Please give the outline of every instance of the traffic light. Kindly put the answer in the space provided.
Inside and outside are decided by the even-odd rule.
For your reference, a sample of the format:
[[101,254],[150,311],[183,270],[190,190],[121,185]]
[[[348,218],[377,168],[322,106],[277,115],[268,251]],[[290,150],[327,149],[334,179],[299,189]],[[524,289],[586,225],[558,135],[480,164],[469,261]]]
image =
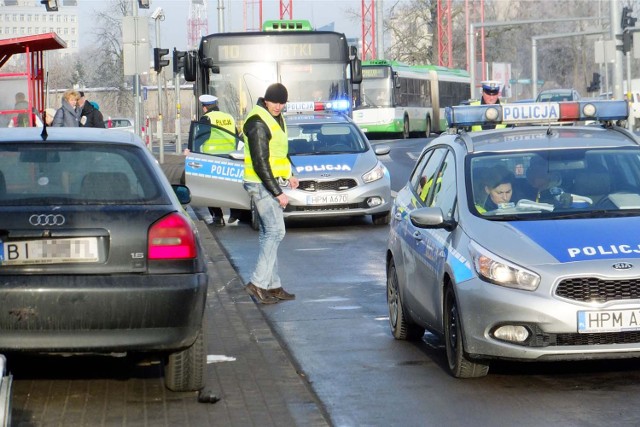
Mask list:
[[178,74],[180,71],[184,69],[185,65],[185,58],[188,52],[184,51],[179,51],[175,48],[174,47],[173,54],[173,68],[174,74]]
[[600,73],[594,72],[593,75],[592,80],[590,84],[587,89],[588,92],[595,92],[600,90],[601,86],[601,77]]
[[170,62],[168,59],[163,59],[163,55],[164,56],[169,54],[169,49],[158,48],[154,48],[154,70],[159,73],[163,67],[168,66]]
[[628,27],[634,27],[637,20],[637,18],[630,16],[631,12],[632,12],[632,8],[624,6],[622,13],[621,23],[621,27],[623,30]]
[[631,51],[632,47],[633,38],[633,34],[629,31],[625,31],[623,34],[622,39],[623,42],[622,51],[625,54]]
[[45,5],[47,13],[48,12],[52,11],[57,12],[58,10],[58,0],[41,0],[40,3]]

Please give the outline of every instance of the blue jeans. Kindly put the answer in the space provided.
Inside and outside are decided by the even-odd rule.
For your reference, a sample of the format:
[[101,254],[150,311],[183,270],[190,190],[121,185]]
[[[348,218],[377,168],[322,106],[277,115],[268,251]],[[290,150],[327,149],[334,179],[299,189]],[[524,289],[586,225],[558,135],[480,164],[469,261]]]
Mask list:
[[253,201],[259,216],[260,225],[259,230],[259,251],[256,265],[250,281],[257,287],[265,289],[272,289],[282,287],[278,273],[277,260],[277,253],[279,245],[285,235],[285,227],[283,211],[276,198],[260,183],[255,183],[245,182],[244,187]]

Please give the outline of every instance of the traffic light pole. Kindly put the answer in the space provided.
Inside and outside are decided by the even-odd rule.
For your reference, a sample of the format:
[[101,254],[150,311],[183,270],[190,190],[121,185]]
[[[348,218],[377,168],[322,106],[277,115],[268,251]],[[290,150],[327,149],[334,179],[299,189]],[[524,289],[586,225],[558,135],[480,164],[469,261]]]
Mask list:
[[[162,80],[163,72],[161,67],[157,72],[158,103],[157,131],[159,143],[159,161],[162,165],[164,162],[164,148],[163,127],[162,88],[163,78]],[[164,14],[161,8],[159,8],[154,12],[156,27],[156,48],[159,48],[161,43],[160,36],[160,21],[164,19]]]

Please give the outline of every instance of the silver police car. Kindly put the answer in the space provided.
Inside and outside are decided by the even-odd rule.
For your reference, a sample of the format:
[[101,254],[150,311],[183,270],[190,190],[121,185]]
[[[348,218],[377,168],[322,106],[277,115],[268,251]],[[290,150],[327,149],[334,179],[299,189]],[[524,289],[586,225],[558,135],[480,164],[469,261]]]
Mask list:
[[[394,338],[405,340],[420,340],[426,329],[443,339],[450,371],[454,377],[469,378],[487,375],[492,360],[549,361],[640,357],[640,238],[634,233],[640,226],[640,140],[618,123],[627,119],[628,105],[623,101],[583,101],[557,103],[468,106],[450,107],[446,113],[451,128],[424,148],[408,181],[395,199],[386,258],[389,319]],[[587,126],[561,126],[557,124],[593,120],[598,124]],[[470,133],[463,129],[477,124],[489,129]],[[509,127],[490,130],[501,122]]]
[[[389,173],[379,157],[390,153],[390,147],[382,144],[372,146],[366,137],[349,117],[340,113],[320,111],[301,114],[288,114],[286,118],[289,141],[289,156],[300,185],[294,191],[284,182],[281,187],[290,200],[284,212],[285,218],[310,217],[371,216],[373,224],[382,225],[389,223],[392,202]],[[215,206],[244,209],[251,213],[251,221],[254,228],[258,228],[257,215],[243,186],[244,154],[242,150],[214,155],[204,153],[198,148],[210,132],[211,125],[193,121],[189,141],[190,151],[185,160],[185,181],[192,194],[192,204],[199,206]]]

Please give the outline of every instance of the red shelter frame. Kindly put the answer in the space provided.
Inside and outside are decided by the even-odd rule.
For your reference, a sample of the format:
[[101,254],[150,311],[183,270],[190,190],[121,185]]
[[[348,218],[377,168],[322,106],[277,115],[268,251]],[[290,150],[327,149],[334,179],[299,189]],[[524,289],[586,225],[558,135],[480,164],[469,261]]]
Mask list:
[[[25,77],[27,81],[27,95],[28,109],[1,110],[0,114],[16,114],[33,112],[37,111],[42,118],[45,107],[45,68],[43,58],[43,52],[47,50],[61,49],[67,47],[66,42],[59,38],[55,32],[15,38],[0,39],[0,71],[13,54],[26,54],[26,68],[24,72],[0,73],[0,78]],[[35,126],[36,123],[34,114],[29,114],[30,126]]]

